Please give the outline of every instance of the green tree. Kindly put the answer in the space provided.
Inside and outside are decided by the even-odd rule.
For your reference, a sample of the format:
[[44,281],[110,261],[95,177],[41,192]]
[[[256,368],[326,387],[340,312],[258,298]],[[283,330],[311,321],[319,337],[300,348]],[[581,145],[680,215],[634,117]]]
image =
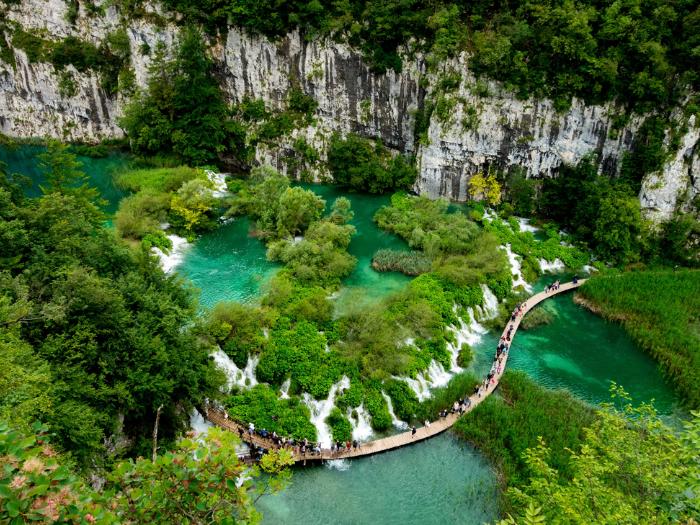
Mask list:
[[528,484],[521,488],[510,488],[511,493],[519,502],[521,508],[539,508],[547,523],[578,523],[625,524],[686,522],[700,513],[700,498],[697,491],[700,474],[700,414],[695,412],[680,435],[663,423],[649,405],[633,408],[624,392],[614,388],[615,400],[621,403],[620,409],[611,404],[599,412],[599,416],[585,433],[585,438],[579,449],[570,452],[571,477],[561,477],[558,471],[550,465],[550,454],[545,442],[527,450],[524,457],[531,473]]
[[329,220],[334,223],[340,225],[349,223],[354,218],[354,213],[351,209],[351,203],[349,199],[345,197],[338,197],[333,203],[329,217]]
[[289,234],[294,235],[304,232],[312,222],[318,220],[321,216],[325,207],[325,201],[310,190],[306,190],[302,188],[296,187],[286,189],[279,199],[279,214],[277,218],[277,228],[280,235]]
[[129,137],[133,150],[139,153],[151,155],[168,153],[195,165],[218,161],[219,156],[232,150],[231,136],[234,132],[229,116],[229,112],[213,72],[213,63],[208,53],[202,34],[192,26],[182,29],[174,58],[168,58],[163,48],[158,49],[149,70],[149,78],[146,91],[135,96],[125,109],[120,123]]
[[605,259],[621,264],[635,261],[639,258],[640,248],[640,235],[642,228],[642,221],[639,200],[635,197],[617,191],[610,194],[601,200],[593,236],[597,243],[596,249]]
[[172,197],[170,205],[173,214],[180,219],[185,229],[189,232],[197,231],[212,225],[213,220],[209,213],[213,211],[216,201],[212,194],[211,188],[211,184],[201,179],[194,179],[184,183]]
[[92,201],[97,201],[98,193],[95,189],[88,186],[88,178],[82,169],[82,165],[74,154],[70,153],[69,146],[54,140],[49,140],[46,151],[38,156],[39,160],[39,168],[48,182],[48,186],[40,188],[44,194],[57,192],[66,194],[70,193]]

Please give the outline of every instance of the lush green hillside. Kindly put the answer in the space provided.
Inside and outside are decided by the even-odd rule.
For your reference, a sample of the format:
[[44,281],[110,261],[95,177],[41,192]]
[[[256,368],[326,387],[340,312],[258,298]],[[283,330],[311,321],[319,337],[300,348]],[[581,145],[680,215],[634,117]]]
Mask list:
[[609,319],[619,321],[639,344],[657,360],[665,373],[691,406],[695,408],[700,407],[700,270],[671,270],[603,274],[592,278],[579,291],[580,296],[597,312]]

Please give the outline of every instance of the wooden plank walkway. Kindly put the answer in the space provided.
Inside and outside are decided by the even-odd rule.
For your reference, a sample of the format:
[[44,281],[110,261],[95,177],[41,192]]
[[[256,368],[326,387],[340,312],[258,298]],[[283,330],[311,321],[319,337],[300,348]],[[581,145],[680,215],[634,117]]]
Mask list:
[[[505,369],[510,350],[504,354],[500,373],[496,372],[493,378],[482,390],[480,395],[475,394],[469,395],[470,405],[461,413],[450,414],[425,426],[416,429],[416,433],[412,434],[412,430],[369,442],[361,443],[359,448],[334,452],[329,449],[322,449],[320,454],[309,451],[302,455],[298,448],[291,449],[296,462],[302,462],[318,460],[330,460],[352,458],[370,455],[390,450],[415,443],[437,435],[452,427],[457,420],[464,414],[469,412],[477,406],[496,389]],[[246,427],[239,423],[231,420],[220,410],[209,408],[205,415],[211,422],[221,427],[238,433],[246,443],[266,449],[277,448],[271,439],[266,439],[256,434],[251,436]],[[552,296],[572,290],[582,285],[586,280],[581,278],[576,284],[572,282],[561,284],[557,290],[546,293],[541,292],[531,297],[523,303],[523,312],[513,321],[509,320],[505,327],[502,336],[506,337],[509,329],[512,325],[511,346],[518,328],[522,319],[530,310],[541,302]]]

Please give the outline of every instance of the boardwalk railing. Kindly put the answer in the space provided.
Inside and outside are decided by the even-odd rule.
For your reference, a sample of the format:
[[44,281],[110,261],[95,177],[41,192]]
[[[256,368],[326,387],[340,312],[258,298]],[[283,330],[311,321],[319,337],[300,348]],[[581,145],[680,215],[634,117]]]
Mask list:
[[[495,390],[505,369],[510,350],[504,354],[501,362],[500,371],[496,371],[493,377],[478,394],[472,394],[469,398],[470,402],[463,412],[451,414],[422,427],[416,429],[415,435],[411,430],[391,436],[360,444],[359,448],[352,448],[348,450],[333,451],[329,449],[322,449],[320,453],[315,453],[308,449],[303,455],[297,447],[290,449],[296,462],[303,462],[315,460],[328,460],[360,457],[387,451],[421,441],[439,434],[450,428],[464,414],[471,411]],[[218,426],[238,433],[244,441],[257,447],[268,449],[277,447],[271,439],[264,438],[256,434],[250,434],[245,426],[228,418],[225,412],[210,407],[205,415],[210,421]],[[572,282],[561,284],[557,290],[546,292],[541,292],[531,297],[522,304],[522,313],[506,324],[502,335],[505,339],[512,326],[510,338],[511,345],[523,317],[534,307],[549,297],[575,289],[584,283],[586,279],[581,279],[576,283]]]

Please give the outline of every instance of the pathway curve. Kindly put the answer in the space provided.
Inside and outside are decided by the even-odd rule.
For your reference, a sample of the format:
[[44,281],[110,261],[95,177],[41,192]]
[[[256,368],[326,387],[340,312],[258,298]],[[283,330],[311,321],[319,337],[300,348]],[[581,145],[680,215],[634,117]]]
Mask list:
[[[358,449],[344,450],[334,452],[329,449],[322,449],[320,454],[308,450],[304,455],[296,448],[292,450],[295,462],[303,462],[317,460],[330,460],[361,457],[386,451],[415,443],[437,435],[452,427],[457,420],[464,414],[471,411],[495,390],[506,367],[509,351],[504,354],[500,373],[496,373],[493,378],[482,391],[480,395],[473,394],[469,397],[470,403],[464,412],[452,414],[417,429],[414,435],[411,430],[387,437],[364,443]],[[213,423],[221,427],[238,433],[245,442],[265,449],[276,448],[272,441],[255,434],[251,436],[243,425],[228,418],[224,412],[210,407],[205,416]],[[516,317],[515,321],[509,321],[504,328],[503,334],[504,338],[512,324],[511,344],[522,319],[532,308],[549,297],[575,289],[582,285],[586,280],[581,278],[576,284],[572,282],[561,284],[558,290],[546,293],[541,292],[532,296],[523,303],[523,313]]]

